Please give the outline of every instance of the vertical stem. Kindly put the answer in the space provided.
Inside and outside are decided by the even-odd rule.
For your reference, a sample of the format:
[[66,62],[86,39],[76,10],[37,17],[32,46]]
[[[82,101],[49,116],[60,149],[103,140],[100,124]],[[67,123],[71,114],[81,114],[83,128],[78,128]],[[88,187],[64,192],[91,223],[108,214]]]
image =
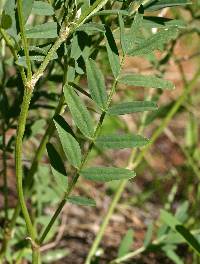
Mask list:
[[28,81],[30,81],[32,76],[31,63],[30,59],[29,54],[28,42],[26,36],[24,24],[25,25],[23,10],[22,0],[17,0],[17,9],[19,21],[20,31],[22,41],[25,55],[27,67],[27,77]]
[[117,191],[110,205],[106,215],[103,221],[100,229],[97,236],[96,237],[93,243],[86,260],[85,263],[86,264],[90,264],[94,255],[95,255],[97,249],[99,245],[104,234],[106,228],[109,222],[114,210],[116,205],[121,197],[122,193],[123,192],[125,187],[127,183],[127,180],[123,180],[122,182],[121,180],[118,186]]
[[21,106],[21,110],[18,122],[15,150],[15,164],[16,168],[17,188],[18,194],[21,207],[30,237],[35,240],[35,233],[33,229],[33,228],[26,204],[23,191],[23,183],[22,185],[23,179],[22,156],[22,142],[25,129],[25,126],[28,113],[29,104],[31,99],[32,91],[29,87],[25,87],[23,101]]
[[[200,69],[199,69],[192,80],[191,80],[185,88],[183,93],[176,102],[158,128],[156,129],[151,138],[151,143],[146,147],[144,149],[139,155],[133,165],[133,163],[132,163],[135,156],[135,152],[132,152],[131,156],[129,160],[129,164],[128,167],[135,168],[139,165],[143,158],[143,157],[147,151],[150,147],[156,140],[161,134],[165,128],[169,123],[173,117],[177,112],[191,91],[194,86],[200,75]],[[92,258],[97,250],[103,236],[106,228],[115,209],[124,190],[128,181],[128,180],[124,181],[120,181],[120,183],[118,187],[117,192],[115,193],[111,203],[105,217],[101,225],[98,233],[96,237],[88,254],[85,264],[87,264],[91,263]],[[142,123],[141,130],[143,126],[143,124]]]

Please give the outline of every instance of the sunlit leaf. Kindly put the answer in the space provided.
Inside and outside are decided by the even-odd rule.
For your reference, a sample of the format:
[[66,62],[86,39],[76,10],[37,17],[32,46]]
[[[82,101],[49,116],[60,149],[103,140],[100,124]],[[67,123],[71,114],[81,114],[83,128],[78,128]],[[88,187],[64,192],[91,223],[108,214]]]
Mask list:
[[80,171],[80,174],[86,179],[101,182],[107,182],[111,181],[116,180],[130,179],[135,177],[136,175],[134,171],[129,170],[121,168],[109,167],[91,167],[93,168],[89,168],[83,169]]

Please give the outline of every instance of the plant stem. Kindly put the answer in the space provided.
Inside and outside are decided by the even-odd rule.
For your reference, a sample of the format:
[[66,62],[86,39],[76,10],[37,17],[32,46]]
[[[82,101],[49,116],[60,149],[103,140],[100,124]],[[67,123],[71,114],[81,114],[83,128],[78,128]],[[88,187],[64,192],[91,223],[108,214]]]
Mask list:
[[[132,163],[134,158],[134,156],[133,152],[132,152],[128,167],[131,166],[133,170],[134,169],[141,163],[145,154],[149,149],[150,147],[157,139],[168,125],[171,120],[178,111],[181,106],[187,98],[187,97],[190,93],[198,79],[200,75],[200,69],[199,69],[192,80],[191,80],[185,88],[183,94],[178,99],[158,128],[152,135],[150,144],[146,146],[142,152],[140,152],[140,153],[134,164]],[[97,250],[100,243],[105,232],[106,228],[115,209],[128,182],[128,180],[124,181],[123,179],[118,186],[118,188],[114,196],[102,223],[96,237],[88,254],[85,264],[89,264],[91,262],[92,258]]]
[[[40,240],[39,238],[39,242],[40,246],[42,244],[53,225],[58,216],[63,208],[65,204],[67,199],[73,190],[80,176],[80,172],[86,163],[90,153],[94,145],[94,143],[96,139],[99,134],[102,125],[106,115],[106,111],[109,107],[112,100],[113,95],[116,89],[118,83],[118,79],[120,75],[120,73],[119,73],[117,78],[114,80],[108,99],[107,103],[106,110],[102,112],[95,130],[93,139],[91,141],[87,151],[83,159],[79,169],[78,169],[69,186],[68,189],[64,195],[56,210],[49,223],[42,234]],[[123,55],[120,65],[121,70],[122,68],[125,57]]]
[[22,142],[25,129],[26,117],[27,119],[29,105],[31,99],[32,91],[29,87],[25,87],[23,101],[21,106],[21,110],[18,122],[17,134],[16,138],[15,155],[16,176],[17,180],[17,188],[19,199],[19,200],[24,217],[30,237],[35,240],[35,233],[26,205],[23,190],[23,184],[22,186],[23,179],[22,158]]
[[[111,264],[117,264],[127,261],[136,256],[144,252],[148,249],[148,247],[152,245],[153,246],[158,245],[167,239],[168,235],[166,234],[165,234],[160,237],[152,241],[150,245],[146,247],[144,246],[141,247],[132,252],[129,253],[119,258],[117,258],[113,260],[110,262],[108,263]],[[190,232],[194,235],[198,235],[200,232],[200,231],[198,228],[197,230],[193,230]]]
[[[0,27],[0,32],[2,35],[6,43],[6,44],[10,49],[15,60],[16,61],[18,60],[18,56],[13,44],[12,40],[5,30]],[[19,71],[21,75],[24,86],[26,83],[26,77],[25,72],[23,68],[24,67],[18,66]]]
[[26,60],[27,68],[27,80],[30,81],[32,76],[31,63],[29,55],[29,51],[28,42],[26,37],[25,26],[24,28],[25,23],[24,19],[23,8],[22,0],[17,0],[17,9],[19,21],[20,32],[23,46]]
[[106,228],[109,222],[115,208],[115,206],[118,202],[125,187],[127,183],[127,180],[121,180],[119,184],[117,190],[117,191],[113,199],[111,204],[110,205],[106,215],[103,221],[100,229],[97,236],[96,237],[88,254],[86,259],[85,264],[90,264],[92,259],[95,254],[98,247],[100,243]]

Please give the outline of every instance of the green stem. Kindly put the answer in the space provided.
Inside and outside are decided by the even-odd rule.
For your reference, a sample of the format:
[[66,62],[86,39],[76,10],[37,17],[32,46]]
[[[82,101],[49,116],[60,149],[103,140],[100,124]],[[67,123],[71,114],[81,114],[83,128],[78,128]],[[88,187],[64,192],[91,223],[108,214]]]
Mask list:
[[94,255],[95,255],[97,249],[99,245],[104,234],[106,228],[113,214],[113,212],[117,203],[118,203],[122,193],[127,183],[127,180],[123,180],[122,182],[121,180],[118,186],[117,191],[113,199],[111,204],[110,205],[106,215],[101,225],[101,227],[93,243],[86,260],[85,263],[86,264],[90,264]]
[[[18,56],[13,44],[12,40],[5,30],[0,27],[0,32],[2,35],[5,41],[7,46],[9,47],[16,62],[18,60]],[[18,67],[19,71],[21,75],[24,86],[26,83],[26,77],[23,67],[19,66]]]
[[31,63],[29,55],[29,51],[28,42],[26,37],[25,26],[24,28],[25,23],[24,19],[23,8],[22,0],[17,0],[17,9],[19,21],[20,32],[23,46],[26,60],[27,68],[27,80],[30,81],[32,76]]
[[[97,125],[95,130],[93,139],[92,139],[88,148],[88,150],[83,159],[79,169],[78,169],[69,186],[67,191],[64,195],[56,210],[49,223],[42,234],[40,239],[39,242],[40,246],[42,244],[53,225],[55,221],[59,215],[65,204],[67,199],[73,190],[80,176],[80,171],[84,166],[86,163],[90,153],[94,145],[94,142],[97,137],[99,134],[102,125],[106,115],[106,111],[107,110],[103,111],[99,119],[99,121]],[[118,79],[120,75],[120,72],[118,76],[114,81],[108,98],[106,109],[108,109],[110,105],[113,95],[116,89],[118,83]],[[121,68],[124,62],[125,57],[123,55],[123,57],[120,64]]]
[[17,188],[19,199],[20,204],[24,217],[27,227],[29,235],[34,241],[35,237],[35,232],[32,224],[31,221],[26,204],[23,191],[23,183],[22,185],[23,179],[22,158],[22,142],[25,129],[26,119],[28,114],[28,110],[31,98],[32,92],[32,91],[29,87],[25,87],[23,101],[21,106],[21,110],[18,122],[17,134],[16,138],[15,155],[16,176],[17,180]]
[[3,137],[2,141],[4,142],[2,142],[3,148],[3,172],[4,188],[4,205],[5,219],[5,223],[7,226],[8,216],[8,191],[7,174],[7,165],[6,148],[6,135],[5,122],[3,122]]
[[[127,254],[122,257],[118,258],[115,259],[108,263],[111,264],[117,264],[127,261],[144,252],[149,248],[147,247],[143,246],[139,248],[134,251]],[[152,241],[150,245],[148,246],[153,246],[158,245],[167,239],[168,235],[166,234]],[[197,230],[193,230],[190,232],[194,235],[198,235],[200,232],[200,231],[198,228]],[[184,243],[184,240],[183,241]]]
[[[127,167],[131,167],[130,166],[135,169],[141,162],[142,161],[145,154],[153,143],[154,143],[161,134],[163,131],[168,125],[171,120],[177,112],[181,106],[187,98],[187,97],[190,93],[198,79],[200,75],[200,69],[199,69],[192,80],[188,83],[187,87],[184,90],[183,95],[179,97],[179,98],[169,112],[157,130],[152,135],[150,144],[141,152],[140,153],[134,164],[131,164],[134,157],[134,154],[133,154],[129,161],[129,166]],[[109,208],[100,227],[99,231],[93,243],[86,260],[85,264],[89,264],[91,262],[92,258],[97,250],[100,243],[105,232],[106,228],[115,209],[125,188],[127,183],[128,183],[128,179],[127,181],[121,181],[109,207]]]

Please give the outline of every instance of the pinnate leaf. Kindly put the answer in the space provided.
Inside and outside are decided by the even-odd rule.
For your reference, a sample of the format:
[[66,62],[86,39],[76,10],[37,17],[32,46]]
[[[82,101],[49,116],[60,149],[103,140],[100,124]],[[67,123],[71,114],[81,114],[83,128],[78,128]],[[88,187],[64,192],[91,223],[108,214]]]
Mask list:
[[112,71],[113,74],[115,78],[117,78],[120,72],[121,68],[120,63],[118,50],[112,33],[110,28],[108,26],[106,29],[106,36],[107,40],[106,45],[108,56],[109,61]]
[[116,104],[111,106],[108,110],[108,114],[113,115],[121,115],[133,113],[139,112],[150,111],[157,110],[157,106],[155,102],[151,101],[134,101],[132,102],[128,102]]
[[158,0],[148,3],[145,5],[144,6],[145,11],[156,11],[163,8],[177,6],[184,6],[188,4],[190,4],[193,2],[186,0]]
[[50,38],[56,38],[58,34],[57,33],[57,23],[55,22],[48,22],[43,24],[34,26],[35,27],[30,27],[30,26],[26,28],[26,34],[27,38],[36,38],[38,39],[43,38],[41,39]]
[[119,258],[127,254],[130,250],[133,243],[133,239],[134,233],[132,229],[129,229],[123,238],[120,244],[118,251],[118,256]]
[[116,135],[115,134],[111,135],[101,136],[96,139],[95,144],[100,148],[122,149],[125,148],[141,147],[146,145],[149,141],[145,138],[139,135],[125,134],[127,135]]
[[128,51],[128,55],[135,56],[139,56],[148,54],[156,50],[161,50],[163,49],[163,45],[168,43],[171,40],[176,38],[178,33],[178,29],[175,27],[173,28],[171,28],[163,30],[157,33],[149,38],[144,40],[137,45],[137,46],[132,49]]
[[67,202],[69,202],[73,204],[87,206],[96,206],[96,202],[92,199],[84,197],[76,196],[71,196],[67,198]]
[[63,124],[56,119],[57,120],[54,120],[57,131],[63,148],[65,154],[68,160],[74,167],[79,168],[79,165],[80,167],[82,157],[81,156],[81,150],[79,145],[75,138],[70,134]]
[[67,188],[67,175],[64,164],[62,160],[62,159],[57,151],[51,143],[47,143],[46,147],[47,149],[48,154],[51,166],[51,169],[56,181],[61,189],[66,190]]
[[66,102],[69,108],[72,115],[74,121],[77,126],[80,130],[86,137],[91,138],[93,137],[94,130],[94,126],[93,121],[90,114],[85,105],[80,98],[76,93],[72,87],[68,85],[67,84],[64,88],[64,93]]
[[107,95],[105,85],[104,77],[102,73],[95,63],[92,59],[88,59],[90,60],[87,60],[86,65],[87,75],[88,85],[91,95],[92,98],[97,104],[101,109],[105,109],[107,104]]
[[38,15],[49,16],[54,14],[54,10],[52,6],[49,4],[45,2],[41,1],[34,1],[33,7],[32,9],[32,13]]
[[121,168],[109,167],[90,167],[92,168],[87,168],[80,171],[80,175],[81,175],[86,179],[101,182],[107,182],[111,181],[116,180],[130,179],[136,176],[135,172],[133,171]]
[[119,78],[119,82],[129,85],[138,86],[149,88],[153,88],[168,89],[172,89],[174,88],[174,84],[170,81],[166,80],[153,76],[134,74],[124,74]]

